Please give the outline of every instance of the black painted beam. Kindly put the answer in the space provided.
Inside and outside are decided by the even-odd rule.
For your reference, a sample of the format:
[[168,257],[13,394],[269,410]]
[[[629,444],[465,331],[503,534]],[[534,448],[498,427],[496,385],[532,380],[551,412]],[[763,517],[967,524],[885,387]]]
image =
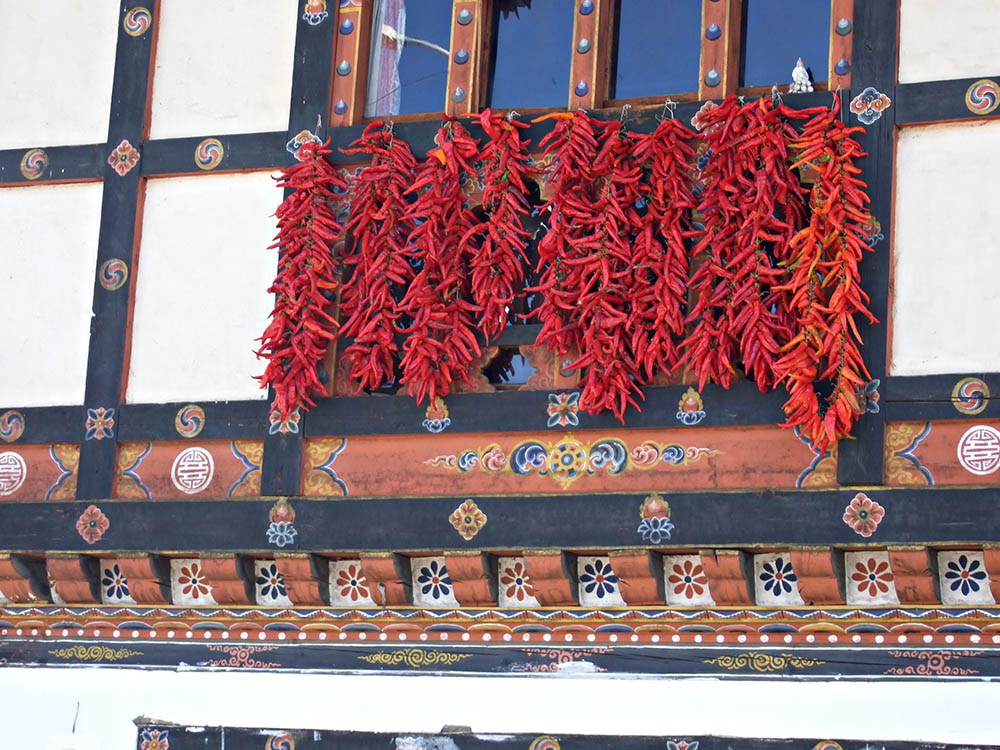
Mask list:
[[143,196],[137,160],[141,161],[141,143],[144,136],[159,4],[153,2],[144,33],[132,34],[122,19],[130,12],[129,3],[123,0],[120,15],[107,149],[103,166],[104,188],[96,270],[85,395],[87,421],[80,425],[81,450],[77,496],[81,499],[107,497],[111,494],[116,456],[117,417],[120,407],[131,290],[135,282],[137,216]]
[[[1000,107],[996,106],[997,93],[1000,88],[1000,74],[971,78],[904,84],[896,86],[895,119],[897,126],[959,120],[972,120],[1000,117]],[[978,92],[975,85],[981,82],[987,84]],[[992,90],[992,99],[983,93]]]
[[92,144],[88,145],[33,147],[34,148],[4,150],[0,151],[0,184],[32,184],[36,182],[93,181],[100,179],[104,174],[103,163],[107,156],[104,144]]
[[[111,525],[95,544],[86,543],[75,525],[89,503],[14,503],[0,505],[0,549],[22,552],[73,551],[95,554],[108,551],[301,552],[388,550],[411,552],[424,550],[597,549],[650,548],[639,532],[640,507],[647,492],[665,488],[652,486],[646,491],[622,494],[499,496],[471,495],[489,521],[472,540],[463,540],[447,520],[465,497],[358,499],[292,498],[297,534],[292,545],[279,549],[268,544],[266,533],[274,500],[95,501]],[[673,531],[657,549],[813,545],[828,546],[968,543],[974,545],[1000,543],[1000,523],[993,522],[998,495],[997,488],[900,488],[865,491],[885,509],[884,517],[871,537],[861,537],[842,518],[857,489],[703,492],[668,491]]]

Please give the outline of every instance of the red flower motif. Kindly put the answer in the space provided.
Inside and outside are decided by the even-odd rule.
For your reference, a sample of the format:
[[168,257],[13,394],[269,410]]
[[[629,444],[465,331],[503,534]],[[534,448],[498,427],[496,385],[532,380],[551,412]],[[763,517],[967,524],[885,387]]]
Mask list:
[[522,601],[534,596],[534,590],[526,571],[525,567],[522,562],[518,562],[504,569],[503,573],[500,579],[501,583],[505,588],[505,594],[507,598]]
[[366,579],[357,566],[352,564],[345,569],[339,571],[336,583],[341,589],[341,595],[345,598],[349,598],[353,601],[370,597]]
[[198,563],[194,563],[187,567],[182,567],[178,578],[178,582],[182,587],[182,593],[194,599],[208,595],[210,591],[210,587],[204,583],[205,578]]
[[668,580],[674,587],[674,593],[689,599],[703,594],[708,585],[708,579],[701,564],[693,564],[691,560],[686,560],[681,564],[673,564],[673,571]]
[[882,594],[888,593],[889,589],[887,582],[893,582],[893,576],[889,569],[889,564],[885,561],[879,562],[870,557],[866,563],[856,562],[856,570],[851,577],[858,585],[858,591],[872,597]]
[[[698,111],[691,119],[691,125],[699,132],[705,128],[705,124],[702,117],[712,110],[717,108],[719,105],[712,101],[706,101]],[[704,131],[706,135],[713,132],[719,128],[720,124],[716,123]]]
[[842,520],[857,533],[866,538],[871,536],[876,530],[885,513],[884,508],[876,502],[867,497],[864,493],[858,493],[846,508]]
[[111,153],[108,158],[108,163],[119,176],[125,176],[136,164],[139,160],[141,154],[127,140],[123,140]]
[[110,523],[107,517],[103,514],[99,508],[94,505],[90,505],[83,513],[76,523],[76,528],[79,533],[88,544],[93,544],[100,540],[109,527]]

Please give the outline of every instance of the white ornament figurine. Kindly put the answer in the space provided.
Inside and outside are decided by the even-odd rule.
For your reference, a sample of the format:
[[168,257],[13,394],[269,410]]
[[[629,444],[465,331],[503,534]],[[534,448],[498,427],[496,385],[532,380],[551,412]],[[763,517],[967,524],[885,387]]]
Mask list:
[[806,93],[813,92],[813,87],[810,81],[808,73],[801,58],[799,58],[792,72],[792,77],[793,83],[789,86],[788,93]]

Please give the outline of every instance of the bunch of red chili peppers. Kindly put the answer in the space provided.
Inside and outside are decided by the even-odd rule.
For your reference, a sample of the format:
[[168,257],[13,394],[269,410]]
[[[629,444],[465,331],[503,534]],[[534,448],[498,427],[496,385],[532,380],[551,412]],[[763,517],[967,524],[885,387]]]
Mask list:
[[[869,377],[860,354],[856,314],[873,321],[858,275],[870,218],[856,160],[864,155],[849,129],[837,120],[838,107],[796,111],[765,98],[745,103],[731,96],[700,116],[705,146],[701,196],[694,193],[695,134],[670,117],[649,134],[633,134],[620,122],[599,122],[582,111],[544,116],[558,120],[539,145],[551,162],[552,195],[539,212],[548,229],[538,242],[537,285],[522,292],[527,267],[525,217],[531,213],[528,183],[537,176],[521,133],[528,125],[487,110],[478,119],[486,138],[483,147],[454,119],[443,123],[425,162],[420,163],[383,122],[372,123],[346,153],[370,155],[372,164],[360,170],[347,224],[351,241],[341,269],[329,252],[341,229],[332,212],[333,193],[346,187],[325,159],[328,149],[309,143],[279,183],[295,190],[278,209],[281,258],[275,310],[260,353],[271,360],[262,381],[275,387],[275,408],[284,415],[321,388],[317,370],[329,343],[341,334],[352,340],[346,351],[359,390],[393,382],[400,357],[401,379],[418,402],[447,394],[480,354],[481,344],[501,335],[520,293],[540,293],[538,342],[571,359],[581,378],[581,406],[592,414],[610,408],[620,420],[655,374],[689,366],[699,380],[727,386],[743,372],[763,390],[787,384],[786,426],[800,427],[818,450],[848,434],[862,409],[856,393]],[[344,270],[339,331],[328,309]],[[482,209],[472,208],[463,185],[482,180]],[[820,173],[810,191],[794,172],[808,165]],[[827,407],[820,406],[819,381],[833,384]]]
[[270,322],[261,338],[262,345],[257,354],[268,360],[265,373],[257,378],[263,387],[272,386],[274,391],[273,409],[284,419],[299,406],[315,405],[310,396],[326,392],[318,371],[329,345],[337,336],[338,323],[332,313],[332,301],[339,286],[339,269],[332,253],[333,243],[344,231],[332,208],[338,193],[346,192],[347,184],[325,158],[330,153],[327,142],[321,145],[314,142],[307,143],[298,150],[299,162],[283,171],[277,186],[293,190],[276,209],[279,232],[272,247],[279,250],[279,271],[274,283],[267,291],[276,295]]

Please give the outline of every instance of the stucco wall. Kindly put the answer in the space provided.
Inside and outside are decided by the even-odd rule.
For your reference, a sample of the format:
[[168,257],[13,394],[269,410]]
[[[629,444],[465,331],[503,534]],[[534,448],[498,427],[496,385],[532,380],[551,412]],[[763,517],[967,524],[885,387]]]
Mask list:
[[997,335],[997,321],[1000,316],[1000,287],[997,283],[996,263],[1000,246],[1000,213],[996,198],[996,180],[1000,170],[1000,120],[903,128],[898,135],[896,161],[894,280],[890,374],[911,375],[1000,371],[1000,339]]
[[290,729],[299,728],[388,732],[438,732],[445,725],[470,726],[475,732],[512,733],[659,735],[680,739],[698,734],[759,737],[839,738],[866,741],[890,739],[958,743],[992,743],[996,741],[995,707],[1000,699],[1000,684],[969,682],[798,682],[786,680],[642,680],[549,676],[515,677],[434,677],[149,671],[84,668],[0,669],[0,703],[6,717],[17,716],[17,722],[5,722],[5,739],[10,746],[57,750],[127,750],[136,746],[133,719],[140,716],[164,722]]
[[189,399],[214,400],[266,398],[251,375],[263,373],[264,365],[252,354],[270,313],[273,298],[265,292],[272,282],[277,262],[276,252],[267,250],[276,231],[273,213],[282,196],[269,172],[234,175],[216,175],[150,180],[147,186],[137,280],[127,392],[127,402],[165,402]]
[[102,197],[101,182],[70,185],[19,187],[0,190],[0,298],[3,302],[4,334],[0,372],[0,403],[5,405],[40,406],[83,403],[84,396]]
[[[899,20],[899,83],[905,83],[973,77],[1000,74],[1000,6],[993,0],[901,0]],[[867,0],[877,2],[886,2],[889,0]]]
[[289,12],[288,3],[268,0],[170,0],[160,4],[159,33],[154,75],[150,137],[156,138],[287,130],[297,16]]
[[93,143],[107,141],[118,25],[119,4],[118,0],[60,0],[56,2],[0,2],[0,135],[0,149]]

